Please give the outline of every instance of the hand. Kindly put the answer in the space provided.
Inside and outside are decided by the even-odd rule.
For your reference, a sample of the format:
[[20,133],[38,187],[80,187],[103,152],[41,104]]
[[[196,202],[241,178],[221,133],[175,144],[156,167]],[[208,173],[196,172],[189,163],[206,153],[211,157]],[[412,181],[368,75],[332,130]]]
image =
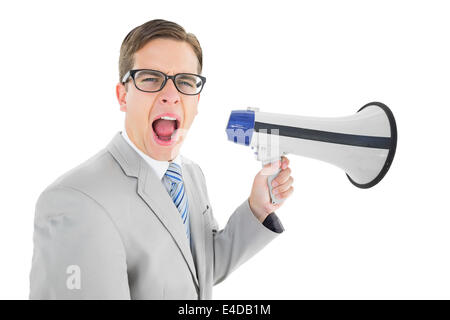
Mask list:
[[[277,204],[272,204],[271,202],[267,180],[268,176],[276,173],[280,165],[280,160],[271,164],[268,164],[261,169],[255,177],[249,199],[249,204],[252,211],[261,223],[271,213],[280,208],[284,201]],[[290,175],[292,170],[288,167],[289,161],[284,155],[281,160],[281,170],[277,177],[272,182],[273,189],[272,190],[276,198],[284,200],[292,194],[293,190],[293,179]]]

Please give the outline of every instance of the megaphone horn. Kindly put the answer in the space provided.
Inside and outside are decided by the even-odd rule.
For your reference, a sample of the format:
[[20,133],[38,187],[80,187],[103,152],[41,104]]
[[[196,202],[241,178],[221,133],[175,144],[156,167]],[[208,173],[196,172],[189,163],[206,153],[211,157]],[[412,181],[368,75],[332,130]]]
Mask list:
[[[370,102],[358,110],[356,114],[350,116],[334,118],[309,117],[261,112],[257,109],[253,109],[232,111],[226,129],[229,140],[240,144],[249,145],[256,149],[257,158],[265,164],[276,160],[286,154],[295,154],[317,159],[336,165],[345,171],[349,180],[356,186],[360,188],[370,188],[380,182],[388,171],[394,158],[397,142],[397,131],[396,122],[392,112],[385,104],[378,102]],[[278,140],[274,143],[269,143],[276,136]]]

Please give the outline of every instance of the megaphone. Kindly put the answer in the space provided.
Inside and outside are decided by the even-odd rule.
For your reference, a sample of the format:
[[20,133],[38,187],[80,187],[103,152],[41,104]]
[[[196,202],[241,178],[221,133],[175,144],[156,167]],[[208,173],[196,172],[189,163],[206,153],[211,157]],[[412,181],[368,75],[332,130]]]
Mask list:
[[[262,165],[277,161],[285,154],[294,154],[321,160],[332,164],[344,170],[351,183],[360,188],[371,188],[381,181],[388,171],[394,158],[397,142],[397,133],[396,122],[392,112],[385,104],[378,102],[370,102],[358,110],[356,114],[350,116],[334,118],[310,117],[261,112],[255,108],[249,108],[245,110],[236,110],[231,112],[226,129],[228,140],[240,144],[248,146],[255,150],[257,160],[262,161]],[[268,177],[268,185],[272,203],[282,202],[272,194],[271,182],[279,174],[280,168],[276,173]]]

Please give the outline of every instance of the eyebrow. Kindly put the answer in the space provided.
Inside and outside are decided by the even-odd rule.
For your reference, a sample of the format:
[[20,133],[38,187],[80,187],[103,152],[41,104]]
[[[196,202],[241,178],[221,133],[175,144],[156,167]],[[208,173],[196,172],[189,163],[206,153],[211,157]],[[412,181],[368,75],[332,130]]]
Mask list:
[[[169,75],[169,73],[165,71],[163,71],[163,68],[153,67],[144,67],[138,68],[136,67],[132,69],[150,70],[153,70],[157,71],[162,72]],[[177,72],[175,74],[183,73],[192,74],[196,74],[197,70],[193,72],[189,71],[185,71]]]
[[147,74],[160,74],[156,71],[158,70],[153,70],[146,69],[139,71],[139,72]]

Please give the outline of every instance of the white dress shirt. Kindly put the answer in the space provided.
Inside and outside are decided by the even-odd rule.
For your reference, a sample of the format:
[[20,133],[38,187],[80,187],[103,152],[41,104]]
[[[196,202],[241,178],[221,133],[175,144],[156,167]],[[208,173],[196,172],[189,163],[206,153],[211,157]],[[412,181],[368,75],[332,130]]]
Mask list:
[[[125,140],[149,165],[154,171],[159,178],[161,180],[164,176],[169,166],[170,162],[168,161],[164,161],[156,160],[147,155],[137,148],[135,144],[130,140],[126,132],[125,128],[121,133]],[[182,161],[180,154],[178,154],[175,159],[171,161],[177,164],[181,167]]]

